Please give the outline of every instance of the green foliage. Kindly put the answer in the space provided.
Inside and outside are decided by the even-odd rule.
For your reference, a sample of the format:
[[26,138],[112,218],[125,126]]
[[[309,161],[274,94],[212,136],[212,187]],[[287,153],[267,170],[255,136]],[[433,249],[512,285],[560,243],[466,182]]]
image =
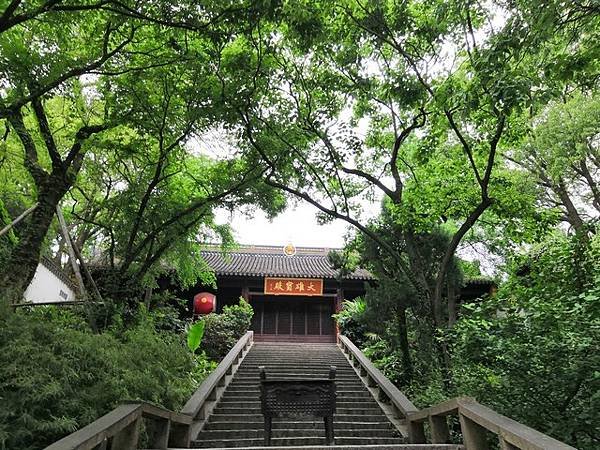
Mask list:
[[31,311],[20,311],[1,321],[0,333],[0,448],[15,450],[37,450],[93,421],[125,400],[137,399],[152,402],[177,411],[214,366],[202,356],[195,356],[186,349],[183,336],[156,331],[151,319],[141,314],[137,324],[122,331],[116,327],[100,334],[92,334],[81,317],[73,313],[53,308],[37,308]]
[[195,323],[189,327],[187,337],[187,343],[189,350],[195,353],[199,346],[201,342],[204,335],[205,327],[205,322],[201,320]]
[[202,321],[206,324],[204,336],[202,342],[202,348],[208,357],[215,361],[220,361],[242,336],[247,332],[250,327],[253,314],[252,306],[241,297],[238,305],[224,306],[221,314],[212,313],[206,316]]
[[345,335],[356,345],[360,347],[365,343],[367,329],[364,322],[364,316],[366,308],[366,303],[364,299],[359,297],[359,298],[352,300],[347,300],[343,302],[341,310],[333,316],[339,326],[341,334]]
[[527,139],[523,140],[514,152],[514,159],[539,186],[538,196],[543,204],[563,215],[563,220],[567,221],[577,232],[584,233],[590,230],[585,223],[588,216],[598,218],[600,214],[600,190],[599,185],[600,165],[600,99],[595,95],[575,91],[569,97],[543,105],[540,112],[531,122],[531,132]]
[[[241,81],[260,70],[250,68],[258,64],[251,38],[259,16],[266,25],[276,12],[276,3],[179,2],[176,8],[169,2],[160,0],[142,7],[128,0],[105,10],[105,4],[44,7],[40,4],[16,2],[7,7],[0,26],[0,76],[4,82],[0,104],[0,197],[10,199],[9,212],[23,210],[13,206],[38,201],[49,207],[39,209],[15,232],[20,239],[7,257],[7,269],[0,272],[0,290],[7,285],[18,299],[33,274],[44,241],[58,238],[51,226],[55,207],[63,205],[73,233],[83,252],[92,251],[96,260],[117,269],[123,276],[148,286],[167,270],[174,270],[181,285],[192,285],[200,279],[207,281],[209,270],[198,264],[199,240],[232,242],[229,226],[214,222],[214,208],[263,207],[270,216],[281,210],[285,202],[282,195],[260,182],[263,168],[241,157],[240,153],[219,139],[205,136],[237,131],[240,123],[232,105],[223,104],[224,91],[239,94]],[[117,301],[121,299],[117,289],[110,296]]]
[[525,270],[521,260],[519,275],[513,275],[494,297],[487,298],[479,304],[469,307],[453,332],[454,352],[454,378],[458,392],[469,395],[505,414],[581,449],[597,449],[600,417],[600,238],[597,234],[591,241],[582,241],[580,237],[569,238],[557,234],[530,252]]
[[185,334],[188,323],[187,314],[188,316],[188,304],[187,300],[178,297],[167,290],[152,295],[149,312],[156,329],[162,331],[166,331],[177,334]]
[[391,349],[387,340],[379,338],[369,340],[363,348],[363,352],[384,374],[388,378],[393,382],[399,385],[403,385],[402,373],[404,372],[404,369],[400,353]]

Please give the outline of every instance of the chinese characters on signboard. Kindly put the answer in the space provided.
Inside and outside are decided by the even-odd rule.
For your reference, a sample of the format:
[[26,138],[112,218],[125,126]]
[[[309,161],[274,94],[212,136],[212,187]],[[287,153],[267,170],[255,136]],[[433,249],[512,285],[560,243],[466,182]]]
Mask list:
[[319,296],[323,295],[323,279],[290,278],[265,278],[264,287],[264,293],[268,295],[286,295],[309,296]]

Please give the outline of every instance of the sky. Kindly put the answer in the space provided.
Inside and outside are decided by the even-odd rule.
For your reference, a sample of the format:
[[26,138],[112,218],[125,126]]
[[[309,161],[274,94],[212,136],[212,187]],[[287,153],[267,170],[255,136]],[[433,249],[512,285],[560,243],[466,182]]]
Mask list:
[[218,223],[229,223],[233,228],[236,241],[241,244],[283,246],[290,242],[296,246],[339,248],[344,246],[344,236],[347,232],[348,226],[344,221],[338,220],[325,225],[318,225],[316,217],[317,209],[308,204],[300,203],[294,207],[290,207],[270,222],[262,211],[256,211],[251,219],[239,214],[231,214],[227,211],[218,211],[217,218]]

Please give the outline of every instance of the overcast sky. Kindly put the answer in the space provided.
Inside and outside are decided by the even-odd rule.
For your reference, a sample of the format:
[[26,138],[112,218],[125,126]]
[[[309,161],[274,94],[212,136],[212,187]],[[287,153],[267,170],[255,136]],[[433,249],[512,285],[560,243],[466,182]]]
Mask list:
[[296,207],[288,209],[270,222],[261,211],[257,211],[252,219],[240,215],[222,211],[218,213],[217,218],[220,223],[228,223],[233,227],[236,240],[240,244],[263,245],[274,245],[283,246],[290,242],[297,246],[322,247],[342,247],[344,243],[344,236],[348,227],[346,223],[340,220],[324,225],[318,225],[316,218],[316,209],[308,204],[300,203]]

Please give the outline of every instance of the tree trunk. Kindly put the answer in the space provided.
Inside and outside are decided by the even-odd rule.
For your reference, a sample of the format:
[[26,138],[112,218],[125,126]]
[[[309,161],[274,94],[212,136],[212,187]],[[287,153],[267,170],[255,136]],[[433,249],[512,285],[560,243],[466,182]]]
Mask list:
[[567,217],[568,222],[572,225],[576,232],[580,234],[585,234],[586,228],[585,224],[570,197],[566,187],[562,180],[559,180],[557,183],[552,185],[552,188],[566,209]]
[[436,327],[437,325],[435,313],[433,308],[431,292],[425,273],[425,266],[419,250],[419,245],[416,238],[412,232],[403,232],[403,238],[406,244],[406,250],[409,263],[409,267],[412,272],[415,282],[413,286],[417,292],[417,301],[416,312],[424,317],[429,316]]
[[405,379],[405,383],[410,383],[413,378],[413,369],[409,346],[407,321],[406,314],[406,307],[400,307],[397,318],[398,331],[399,345],[402,357],[402,361],[404,369]]
[[592,204],[595,209],[600,213],[600,189],[598,186],[591,173],[584,158],[580,163],[580,167],[582,175],[585,179],[591,191],[592,195]]
[[19,241],[13,249],[7,262],[2,268],[0,275],[0,303],[9,304],[21,301],[24,293],[34,276],[39,260],[42,245],[55,214],[56,207],[66,191],[63,180],[59,180],[55,177],[49,177],[47,183],[40,190],[38,196],[38,206],[25,223],[25,227],[19,234]]
[[458,246],[466,234],[475,224],[479,218],[492,203],[491,199],[487,197],[483,197],[480,203],[470,214],[453,236],[446,250],[443,258],[440,264],[436,278],[433,303],[436,310],[436,316],[440,321],[435,325],[439,328],[441,328],[442,295],[444,284],[446,281],[446,276],[450,267]]
[[453,327],[454,323],[456,322],[457,316],[456,304],[456,300],[455,283],[448,283],[447,295],[448,295],[447,301],[448,303],[448,326],[449,328]]
[[40,98],[32,99],[32,105],[48,156],[52,162],[52,172],[48,173],[39,163],[38,147],[31,133],[25,125],[21,109],[14,109],[7,118],[20,139],[24,152],[24,164],[34,181],[36,186],[39,205],[29,218],[20,236],[20,241],[12,250],[8,261],[0,274],[0,306],[22,300],[23,295],[35,273],[43,243],[59,203],[62,198],[75,181],[83,161],[82,145],[89,137],[106,129],[107,125],[83,125],[76,133],[71,147],[64,161],[56,144],[46,116],[43,103]]

